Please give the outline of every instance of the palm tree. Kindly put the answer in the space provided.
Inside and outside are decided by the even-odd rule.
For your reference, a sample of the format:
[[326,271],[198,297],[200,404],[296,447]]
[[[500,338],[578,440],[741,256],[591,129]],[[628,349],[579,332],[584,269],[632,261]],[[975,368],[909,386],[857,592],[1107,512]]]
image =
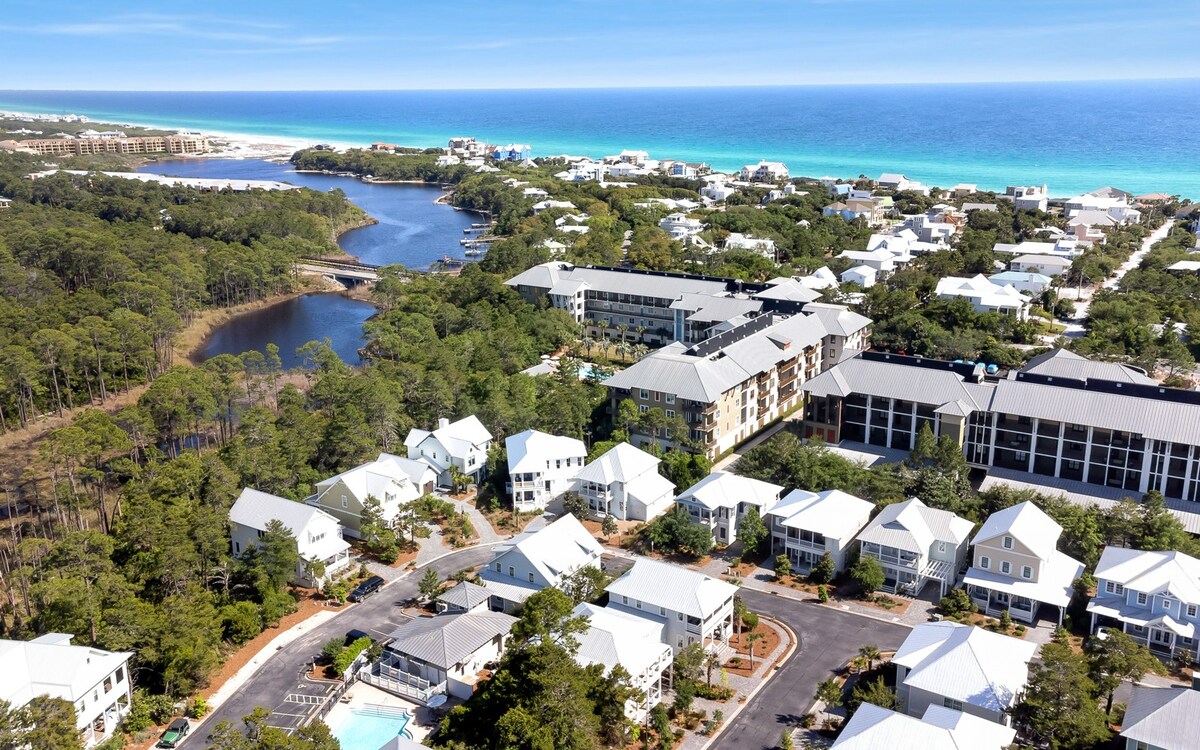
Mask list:
[[874,644],[868,644],[860,647],[858,651],[859,656],[866,660],[867,664],[867,671],[872,671],[874,662],[881,657],[880,649]]
[[594,338],[588,334],[586,334],[580,338],[580,344],[587,352],[589,356],[591,355],[594,345],[595,347],[596,342]]
[[706,655],[704,662],[706,673],[707,684],[711,687],[712,683],[711,677],[714,669],[720,666],[720,658],[716,653],[709,651]]
[[752,632],[747,634],[746,639],[749,649],[750,669],[752,673],[754,669],[754,649],[756,642],[765,638],[765,634],[760,632]]

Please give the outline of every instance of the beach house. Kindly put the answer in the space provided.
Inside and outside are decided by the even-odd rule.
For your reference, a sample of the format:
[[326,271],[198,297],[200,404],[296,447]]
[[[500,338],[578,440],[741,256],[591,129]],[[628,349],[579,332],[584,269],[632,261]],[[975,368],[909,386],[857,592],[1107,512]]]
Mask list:
[[516,509],[522,512],[545,509],[549,503],[576,487],[576,476],[584,465],[587,453],[583,441],[574,438],[552,435],[531,429],[506,438],[505,443],[509,476],[506,489]]
[[1061,625],[1066,609],[1072,599],[1074,583],[1085,570],[1082,563],[1056,550],[1063,528],[1029,500],[990,515],[972,541],[973,562],[964,579],[968,592],[981,611],[993,616],[999,616],[1006,612],[1014,619],[1029,623],[1035,622],[1040,606],[1050,608],[1049,618]]
[[668,510],[673,502],[675,486],[658,472],[660,459],[622,441],[580,470],[577,476],[580,492],[592,513],[598,516],[610,515],[619,520],[633,520],[650,521]]
[[863,703],[846,724],[832,746],[836,750],[1007,750],[1016,737],[1014,729],[942,706],[931,705],[920,719],[869,703]]
[[493,436],[473,414],[452,423],[448,419],[440,418],[436,429],[429,431],[413,427],[404,441],[410,459],[422,459],[431,465],[438,473],[438,486],[448,487],[452,485],[455,470],[467,477],[469,481],[478,483],[486,479],[487,454],[492,444]]
[[1015,208],[1019,210],[1035,210],[1045,212],[1048,207],[1048,189],[1046,185],[1039,186],[1007,186],[1004,193],[1001,197],[1012,201]]
[[496,555],[480,573],[481,583],[491,595],[490,609],[515,614],[528,597],[545,587],[560,586],[566,578],[584,567],[600,568],[602,547],[573,515],[566,514],[544,528],[509,547],[497,547]]
[[379,511],[385,524],[395,528],[404,505],[435,489],[438,473],[430,464],[422,460],[405,458],[382,452],[376,459],[316,483],[314,494],[305,499],[305,503],[319,508],[333,516],[342,527],[344,535],[354,538],[361,538],[361,522],[366,499],[371,497],[380,504]]
[[1013,258],[1009,263],[1009,269],[1014,272],[1043,274],[1052,277],[1062,276],[1069,270],[1073,262],[1073,258],[1056,255],[1023,254]]
[[113,652],[87,646],[72,645],[72,634],[51,632],[27,641],[0,639],[0,662],[4,670],[4,678],[0,682],[0,699],[10,712],[20,709],[40,695],[61,699],[71,704],[76,728],[83,748],[92,748],[113,736],[130,710],[132,681],[128,663],[133,654],[128,652]]
[[258,541],[267,531],[272,521],[278,521],[293,538],[299,558],[291,581],[298,585],[308,587],[319,587],[350,563],[349,544],[342,538],[341,527],[336,518],[318,507],[276,496],[245,487],[229,511],[232,552],[235,557],[242,557],[257,545]]
[[942,597],[955,585],[967,559],[968,538],[973,526],[971,522],[946,511],[929,507],[915,497],[903,502],[886,506],[859,534],[860,554],[877,558],[885,573],[884,591],[902,592],[918,597],[927,583],[936,582]]
[[751,508],[755,508],[766,523],[766,515],[779,500],[782,490],[781,486],[723,471],[717,471],[708,475],[676,497],[675,503],[686,510],[694,523],[702,524],[711,531],[716,542],[721,547],[737,541],[738,526]]
[[1016,703],[1028,680],[1028,667],[1038,648],[1036,643],[953,622],[946,621],[918,624],[909,634],[892,659],[896,669],[896,709],[913,717],[922,717],[930,706],[942,706],[1006,726],[1012,723],[1008,711]]
[[960,277],[946,277],[939,280],[935,289],[936,296],[943,299],[963,298],[970,302],[975,311],[981,313],[994,312],[1019,320],[1027,319],[1029,310],[1030,298],[1022,294],[1010,285],[1001,286],[994,283],[981,274],[970,278]]
[[876,284],[878,272],[875,268],[867,265],[857,265],[843,272],[840,276],[841,283],[850,284],[855,284],[865,289],[872,287]]
[[579,644],[573,658],[582,666],[600,665],[607,676],[618,665],[630,675],[629,685],[634,691],[634,695],[626,700],[625,717],[639,724],[645,723],[651,710],[662,701],[664,689],[670,689],[673,649],[663,641],[664,624],[649,618],[632,615],[613,608],[602,608],[594,604],[580,603],[572,613],[572,617],[586,617],[589,628],[575,638]]
[[772,555],[786,554],[794,571],[806,575],[827,552],[832,556],[837,574],[846,569],[848,553],[855,535],[867,525],[874,510],[874,504],[839,490],[829,490],[818,493],[798,489],[792,491],[766,513],[766,522],[772,537]]
[[1197,630],[1200,626],[1200,560],[1178,551],[1144,551],[1108,546],[1104,550],[1096,567],[1097,592],[1086,608],[1091,615],[1091,633],[1105,627],[1120,629],[1158,655],[1170,658],[1182,651],[1188,652],[1193,663],[1197,658]]
[[1193,750],[1200,735],[1200,679],[1193,676],[1193,687],[1156,687],[1134,684],[1128,701],[1120,734],[1125,741],[1124,750]]
[[433,617],[420,617],[410,620],[389,634],[380,659],[361,677],[367,683],[422,704],[428,703],[433,696],[443,694],[464,700],[471,697],[477,684],[486,676],[485,666],[498,660],[504,652],[515,617],[498,612],[474,611],[439,614]]
[[788,168],[782,162],[761,161],[753,165],[747,165],[742,168],[740,174],[742,180],[752,182],[778,182],[789,178]]
[[639,558],[627,572],[607,587],[609,609],[643,618],[662,625],[662,640],[676,652],[695,642],[708,649],[723,645],[733,631],[733,600],[738,588],[730,584],[684,567],[648,558]]

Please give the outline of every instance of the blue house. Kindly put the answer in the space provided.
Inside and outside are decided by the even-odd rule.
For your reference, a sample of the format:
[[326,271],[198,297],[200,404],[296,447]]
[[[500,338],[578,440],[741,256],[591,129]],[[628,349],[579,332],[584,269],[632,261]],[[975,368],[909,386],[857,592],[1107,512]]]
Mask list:
[[524,159],[532,158],[532,150],[529,145],[521,144],[506,144],[508,145],[494,147],[493,156],[494,159],[500,161],[520,161]]

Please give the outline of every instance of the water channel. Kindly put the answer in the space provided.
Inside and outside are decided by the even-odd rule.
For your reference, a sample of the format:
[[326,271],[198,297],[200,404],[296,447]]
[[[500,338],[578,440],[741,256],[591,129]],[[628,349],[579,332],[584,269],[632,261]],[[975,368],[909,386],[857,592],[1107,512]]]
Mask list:
[[[140,171],[187,177],[275,180],[323,191],[338,188],[379,223],[347,232],[339,240],[340,249],[364,263],[382,265],[399,263],[413,269],[423,269],[444,256],[462,257],[463,230],[479,217],[434,202],[441,194],[439,188],[419,185],[366,183],[354,178],[294,172],[289,165],[264,160],[195,159],[162,161],[145,166]],[[363,344],[362,324],[376,311],[372,304],[335,293],[315,293],[296,297],[236,318],[214,331],[196,357],[201,361],[225,353],[237,355],[250,350],[263,351],[269,342],[277,345],[286,369],[303,365],[295,350],[309,341],[328,338],[337,354],[349,364],[359,363],[358,350]]]

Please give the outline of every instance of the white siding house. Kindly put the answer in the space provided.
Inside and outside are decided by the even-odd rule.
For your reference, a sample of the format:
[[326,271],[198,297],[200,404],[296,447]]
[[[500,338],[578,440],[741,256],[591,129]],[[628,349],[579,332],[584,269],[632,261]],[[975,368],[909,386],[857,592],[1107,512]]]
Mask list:
[[580,645],[574,657],[581,666],[600,664],[606,675],[620,664],[631,676],[630,685],[639,693],[625,702],[625,716],[638,724],[647,722],[649,711],[662,702],[663,690],[670,686],[673,649],[662,640],[663,625],[653,620],[582,602],[571,615],[587,617],[590,629],[576,637]]
[[1016,737],[1013,729],[942,706],[931,705],[920,719],[864,702],[847,723],[832,747],[838,750],[1006,750]]
[[737,591],[735,586],[684,567],[641,557],[627,572],[607,587],[609,597],[608,608],[648,619],[663,626],[662,641],[677,651],[695,642],[708,649],[729,638],[733,625],[733,598]]
[[627,443],[620,443],[584,467],[578,474],[579,491],[594,514],[614,516],[618,520],[635,520],[650,521],[668,510],[674,498],[674,485],[658,473],[659,459]]
[[831,553],[838,573],[845,570],[848,551],[855,535],[867,525],[875,506],[871,503],[839,490],[830,490],[815,494],[802,490],[793,490],[767,514],[767,523],[772,536],[772,554],[786,554],[795,571],[806,574],[826,552]]
[[111,737],[130,709],[131,685],[128,662],[133,654],[126,652],[111,652],[96,648],[72,645],[70,634],[48,633],[29,641],[0,640],[0,663],[3,667],[3,677],[0,681],[0,701],[6,702],[11,710],[22,708],[37,696],[48,696],[69,701],[74,707],[77,727],[84,747],[91,748]]
[[486,478],[486,461],[493,437],[476,416],[472,415],[451,423],[445,418],[439,419],[439,427],[432,431],[413,428],[405,440],[409,458],[426,460],[439,472],[438,481],[441,486],[450,486],[452,478],[451,467],[456,468],[477,483]]
[[518,511],[544,510],[550,502],[561,497],[564,492],[576,490],[576,476],[584,465],[587,453],[584,443],[578,439],[553,435],[530,429],[505,439],[509,477],[506,487]]
[[420,617],[406,623],[392,633],[380,659],[365,679],[368,683],[422,703],[427,703],[433,695],[446,694],[464,700],[471,697],[486,664],[498,660],[503,653],[516,618],[502,613],[481,611],[440,614],[432,618]]
[[[236,557],[244,556],[266,532],[271,521],[278,521],[293,535],[300,558],[292,582],[308,587],[318,587],[350,562],[349,545],[343,540],[339,523],[332,515],[313,506],[268,494],[246,487],[229,511],[232,551]],[[309,571],[310,563],[319,562],[324,568],[324,576],[315,576]]]
[[676,504],[687,510],[693,521],[709,528],[717,544],[723,546],[736,542],[738,525],[752,506],[756,508],[766,524],[766,513],[778,502],[783,487],[723,471],[718,471],[710,474],[686,490],[675,499]]

